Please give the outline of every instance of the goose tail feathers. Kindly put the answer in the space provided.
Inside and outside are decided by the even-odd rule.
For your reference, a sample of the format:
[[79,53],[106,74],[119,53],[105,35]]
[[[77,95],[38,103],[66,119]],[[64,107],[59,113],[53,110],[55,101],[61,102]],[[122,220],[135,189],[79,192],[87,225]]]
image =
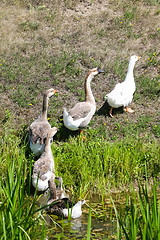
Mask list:
[[69,113],[67,111],[65,107],[63,110],[63,119],[65,117],[69,117]]

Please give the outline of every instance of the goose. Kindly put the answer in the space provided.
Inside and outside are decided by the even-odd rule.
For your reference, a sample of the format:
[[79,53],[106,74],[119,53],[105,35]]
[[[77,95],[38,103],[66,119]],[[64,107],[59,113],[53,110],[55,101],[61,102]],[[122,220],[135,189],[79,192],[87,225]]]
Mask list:
[[60,177],[55,177],[55,180],[56,178],[59,182],[59,184],[56,189],[56,199],[68,198],[69,197],[68,194],[66,194],[62,186],[63,181],[62,178],[63,177],[58,176]]
[[44,93],[43,100],[43,105],[42,112],[34,122],[30,125],[29,130],[29,136],[30,148],[35,155],[38,156],[43,153],[45,144],[45,141],[47,134],[51,127],[48,121],[47,120],[47,116],[48,102],[49,98],[59,91],[52,88],[50,89],[49,89]]
[[55,188],[51,188],[50,191],[50,197],[47,202],[47,205],[51,204],[53,201],[54,200],[58,199],[56,200],[67,198],[69,199],[69,195],[65,193],[64,188],[63,190],[62,184],[63,180],[62,182],[62,177],[58,176],[59,177],[55,177],[55,180],[56,178],[59,182],[59,184],[56,188],[55,190]]
[[96,103],[93,95],[91,89],[90,84],[92,80],[97,74],[105,72],[103,70],[96,68],[95,68],[89,71],[85,81],[85,100],[86,101],[77,103],[69,112],[64,108],[63,113],[63,120],[65,127],[73,131],[80,129],[80,130],[86,127],[89,123],[96,110]]
[[136,89],[134,80],[133,71],[136,61],[142,57],[134,55],[132,56],[131,56],[128,67],[128,69],[124,82],[116,84],[115,88],[108,94],[106,95],[106,99],[111,108],[109,114],[113,119],[113,117],[112,112],[113,108],[117,108],[123,106],[125,111],[131,113],[132,113],[135,111],[128,107],[128,106],[131,102],[133,98],[133,95]]
[[43,192],[49,188],[50,192],[50,196],[49,199],[56,199],[56,185],[54,181],[55,177],[54,171],[55,171],[53,155],[52,154],[51,145],[53,141],[53,136],[57,133],[57,129],[58,128],[54,127],[49,130],[49,131],[46,138],[45,147],[44,151],[41,156],[34,164],[32,178],[32,185],[39,191]]
[[62,198],[64,199],[54,200],[53,200],[47,208],[46,210],[51,213],[55,215],[66,217],[68,217],[70,215],[72,219],[79,218],[81,216],[82,212],[81,207],[85,202],[85,200],[81,200],[79,201],[75,204],[70,200],[67,198]]

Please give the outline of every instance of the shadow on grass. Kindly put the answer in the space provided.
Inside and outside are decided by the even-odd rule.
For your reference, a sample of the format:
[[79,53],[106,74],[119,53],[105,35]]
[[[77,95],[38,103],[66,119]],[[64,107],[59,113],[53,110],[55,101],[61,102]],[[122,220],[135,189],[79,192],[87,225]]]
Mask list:
[[[110,117],[109,114],[110,108],[111,108],[107,101],[105,101],[103,105],[96,111],[96,115],[100,116],[101,115],[108,117]],[[117,115],[118,114],[122,114],[124,112],[123,107],[118,107],[120,108],[114,108],[112,114],[113,112],[113,116]]]
[[71,137],[72,137],[80,135],[80,130],[74,131],[72,131],[66,128],[63,123],[63,118],[62,115],[59,119],[59,123],[60,121],[61,125],[59,125],[57,134],[55,135],[54,140],[57,141],[67,141],[71,135]]

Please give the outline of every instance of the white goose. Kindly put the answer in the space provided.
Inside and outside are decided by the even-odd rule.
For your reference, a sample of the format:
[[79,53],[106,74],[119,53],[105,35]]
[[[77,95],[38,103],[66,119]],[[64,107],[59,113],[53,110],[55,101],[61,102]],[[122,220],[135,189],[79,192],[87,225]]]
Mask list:
[[64,107],[63,115],[63,119],[65,127],[73,131],[86,127],[89,123],[96,110],[96,103],[93,95],[91,89],[90,84],[92,79],[98,74],[104,72],[104,71],[97,68],[95,68],[89,71],[85,81],[85,100],[86,101],[77,103],[68,113]]
[[34,122],[30,125],[29,130],[29,136],[30,148],[35,155],[39,156],[44,151],[45,141],[47,134],[51,127],[48,121],[47,122],[47,117],[48,101],[50,97],[54,95],[58,91],[51,88],[44,93],[43,100],[43,105],[42,112]]
[[107,101],[111,108],[109,113],[111,117],[113,117],[112,112],[113,108],[117,108],[123,106],[125,111],[131,113],[132,113],[135,111],[130,108],[128,108],[128,106],[131,102],[133,98],[133,95],[136,89],[134,80],[133,71],[136,61],[142,57],[137,56],[133,55],[135,56],[131,56],[129,63],[127,74],[125,79],[124,82],[116,84],[115,88],[108,94],[106,96]]
[[45,148],[43,153],[41,156],[34,164],[33,172],[32,177],[32,183],[35,188],[37,187],[37,191],[41,191],[43,192],[49,188],[50,188],[50,197],[52,200],[52,198],[56,199],[56,185],[54,181],[55,177],[55,175],[53,171],[55,171],[54,166],[54,161],[51,148],[51,145],[53,141],[53,136],[57,133],[57,129],[56,127],[52,127],[48,132],[45,144]]
[[71,216],[71,217],[75,219],[80,217],[82,213],[81,207],[85,202],[85,200],[81,200],[79,201],[75,204],[70,200],[67,198],[62,198],[64,199],[57,200],[53,200],[47,208],[47,211],[51,213],[59,216],[68,217],[70,214]]

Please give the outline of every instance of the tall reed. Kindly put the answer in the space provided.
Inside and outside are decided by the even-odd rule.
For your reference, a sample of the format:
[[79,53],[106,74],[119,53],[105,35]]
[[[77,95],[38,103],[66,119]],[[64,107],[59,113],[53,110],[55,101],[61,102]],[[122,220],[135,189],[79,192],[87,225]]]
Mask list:
[[87,233],[87,240],[90,240],[91,238],[91,208],[89,208],[89,213],[88,220]]
[[36,191],[33,199],[31,196],[26,190],[28,188],[27,186],[31,180],[30,170],[28,169],[25,154],[25,146],[19,148],[19,139],[16,137],[10,139],[9,136],[3,138],[2,150],[5,150],[1,157],[5,162],[6,160],[7,170],[0,177],[0,198],[1,202],[0,207],[0,239],[6,239],[4,240],[13,239],[18,239],[22,240],[29,239],[45,239],[46,233],[46,227],[42,218],[41,209],[38,210],[36,204]]
[[136,240],[136,239],[147,240],[160,239],[160,201],[157,197],[157,186],[155,182],[154,182],[152,187],[152,191],[149,190],[149,186],[148,186],[147,180],[144,186],[144,184],[139,184],[137,194],[133,188],[130,196],[127,196],[126,201],[126,205],[125,212],[122,211],[121,210],[119,214],[118,211],[115,206],[113,200],[112,201],[115,211],[117,219],[117,239],[126,239],[131,240],[129,239]]

